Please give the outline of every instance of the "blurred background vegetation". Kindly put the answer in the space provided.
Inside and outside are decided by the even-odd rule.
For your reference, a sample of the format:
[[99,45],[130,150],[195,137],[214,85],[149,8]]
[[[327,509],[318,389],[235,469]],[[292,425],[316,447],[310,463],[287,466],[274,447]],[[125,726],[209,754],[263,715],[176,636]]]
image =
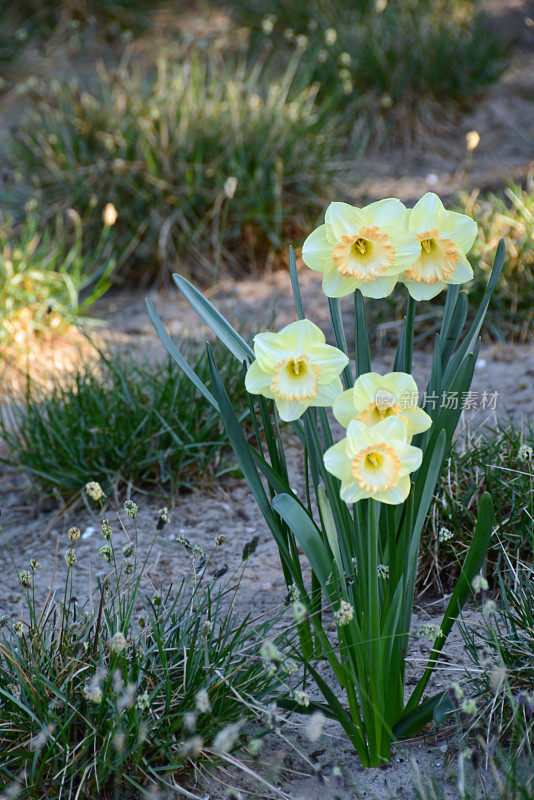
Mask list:
[[[457,181],[446,202],[477,219],[480,234],[470,255],[476,276],[466,288],[476,302],[484,289],[498,238],[505,237],[508,257],[485,332],[493,339],[523,341],[531,336],[534,304],[534,175],[527,170],[495,186],[479,188],[469,179],[478,132],[465,139],[465,114],[473,114],[499,86],[522,45],[522,32],[500,23],[483,0],[211,0],[202,3],[191,0],[66,0],[44,4],[38,0],[0,0],[0,134],[6,145],[0,155],[0,360],[25,353],[33,337],[65,331],[71,324],[90,321],[92,304],[106,292],[168,286],[170,273],[177,270],[205,289],[221,278],[239,279],[285,268],[289,243],[299,247],[333,197],[361,204],[385,194],[379,189],[360,190],[382,154],[388,170],[402,163],[410,149],[429,139],[439,161],[454,134],[463,144],[451,157]],[[57,377],[51,393],[31,383],[2,435],[11,448],[9,458],[45,488],[52,481],[67,496],[93,475],[110,484],[122,479],[147,487],[190,487],[202,472],[211,477],[225,467],[218,455],[225,439],[216,422],[186,391],[171,368],[122,359],[111,351],[65,378]],[[404,314],[402,292],[369,306],[371,335],[383,336],[383,327]],[[475,465],[458,454],[451,466],[467,493]],[[441,308],[440,298],[420,322],[430,341]],[[451,525],[468,537],[471,523],[451,501]],[[228,382],[245,412],[238,368],[228,363]],[[436,175],[417,172],[418,194],[432,188]],[[514,460],[509,438],[497,436],[495,447]],[[129,424],[115,425],[131,417],[141,434],[133,438]],[[78,425],[78,408],[84,408],[85,423]],[[522,515],[524,491],[515,506]],[[197,460],[199,449],[205,448],[205,463]],[[179,416],[180,428],[165,421]]]

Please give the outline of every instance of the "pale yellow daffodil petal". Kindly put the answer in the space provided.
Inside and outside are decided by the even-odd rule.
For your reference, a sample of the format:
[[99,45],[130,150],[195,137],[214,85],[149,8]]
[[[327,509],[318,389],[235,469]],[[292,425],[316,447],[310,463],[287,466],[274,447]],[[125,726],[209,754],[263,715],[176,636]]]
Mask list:
[[254,337],[254,353],[262,369],[267,372],[271,372],[281,360],[290,356],[294,346],[291,337],[276,333],[266,332],[258,334]]
[[340,379],[338,378],[326,384],[319,386],[314,399],[314,405],[324,407],[332,405],[342,390],[342,385]]
[[343,427],[347,428],[350,422],[356,419],[357,413],[354,401],[354,392],[352,388],[341,393],[335,400],[333,404],[333,414],[336,419]]
[[306,265],[311,269],[322,272],[326,270],[334,268],[332,243],[328,241],[326,236],[327,226],[323,224],[313,231],[306,239],[302,248],[302,257]]
[[359,288],[353,278],[344,276],[339,273],[334,264],[334,267],[323,275],[322,290],[327,297],[337,298],[345,296],[354,292],[355,288]]
[[472,279],[474,274],[471,265],[466,257],[460,253],[460,257],[454,271],[448,281],[451,284],[459,284],[467,282]]
[[314,344],[309,345],[306,351],[314,363],[321,368],[321,374],[318,379],[319,385],[331,382],[348,365],[348,357],[341,351],[337,348],[326,344]]
[[281,399],[277,399],[276,402],[277,411],[282,421],[289,422],[294,421],[300,417],[306,411],[310,404],[306,400],[296,401],[288,401]]
[[258,362],[259,361],[254,361],[248,368],[245,378],[245,387],[248,392],[254,394],[261,394],[269,399],[273,397],[270,387],[272,378],[270,374],[262,370]]
[[290,336],[295,342],[297,347],[302,349],[307,346],[316,343],[320,344],[325,343],[325,336],[318,326],[309,320],[303,319],[289,324],[282,329],[278,335]]
[[356,232],[361,226],[365,224],[359,209],[344,202],[332,202],[328,207],[325,214],[326,234],[329,241],[333,244],[339,241],[344,234]]
[[399,200],[395,198],[387,198],[372,203],[362,208],[360,212],[364,220],[364,224],[374,224],[380,227],[394,225],[402,227],[406,224],[407,214],[407,210],[404,204]]
[[432,299],[439,294],[442,290],[446,288],[447,284],[443,282],[437,282],[431,285],[413,281],[403,277],[399,280],[405,285],[413,299],[417,301],[423,301]]
[[440,199],[436,194],[428,192],[424,195],[408,213],[408,226],[410,232],[416,234],[423,230],[437,226],[438,230],[444,226],[447,212]]
[[378,299],[388,296],[393,291],[398,279],[398,275],[396,274],[392,276],[385,276],[376,278],[374,281],[367,283],[361,283],[352,289],[358,288],[362,292],[363,296]]
[[477,224],[471,217],[457,212],[449,211],[447,214],[447,223],[443,230],[443,235],[449,238],[456,243],[464,254],[468,253],[472,247],[476,238],[477,232]]
[[351,480],[352,473],[351,468],[351,462],[347,455],[347,442],[346,438],[331,447],[325,452],[324,459],[325,466],[328,471],[343,482],[347,482]]

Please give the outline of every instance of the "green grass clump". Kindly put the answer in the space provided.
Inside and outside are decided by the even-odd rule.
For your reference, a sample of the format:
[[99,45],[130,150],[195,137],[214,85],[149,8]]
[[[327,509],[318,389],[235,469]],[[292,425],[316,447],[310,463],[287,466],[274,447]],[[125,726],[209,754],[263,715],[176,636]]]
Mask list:
[[384,109],[400,103],[405,108],[417,107],[430,97],[440,101],[462,101],[495,82],[504,69],[507,46],[476,9],[476,4],[457,0],[402,0],[378,2],[368,0],[358,3],[343,0],[333,3],[292,0],[286,3],[273,0],[267,3],[232,0],[227,4],[237,17],[257,28],[259,34],[272,29],[273,40],[287,47],[304,47],[307,53],[303,59],[309,70],[308,80],[319,82],[326,93],[361,101],[363,95],[381,96]]
[[[135,486],[170,492],[222,475],[225,467],[221,452],[227,441],[217,414],[206,399],[197,395],[193,386],[174,363],[170,361],[154,365],[136,360],[129,355],[100,352],[99,359],[53,379],[51,390],[40,387],[29,380],[25,396],[21,399],[13,398],[10,409],[0,420],[0,431],[11,452],[3,459],[31,476],[43,490],[57,492],[64,497],[73,496],[88,480],[98,480],[109,490],[113,486],[131,483]],[[217,349],[220,365],[229,391],[245,414],[246,403],[241,368],[230,355]],[[203,380],[208,380],[208,367],[205,355],[186,346],[196,370]]]
[[[419,587],[442,594],[451,592],[456,582],[469,545],[476,521],[476,511],[480,497],[486,490],[491,493],[495,505],[497,525],[488,554],[488,577],[492,576],[501,562],[501,545],[508,553],[531,561],[534,545],[533,521],[534,515],[534,462],[528,458],[528,448],[534,449],[534,426],[526,422],[522,427],[511,421],[486,427],[477,433],[469,432],[465,439],[453,448],[444,469],[423,535],[419,569]],[[440,542],[440,531],[445,527],[452,537]]]
[[497,583],[497,591],[493,598],[485,593],[477,597],[482,616],[480,623],[472,627],[466,624],[462,625],[462,634],[474,669],[469,683],[476,692],[481,716],[484,721],[485,737],[488,742],[502,742],[505,738],[517,756],[528,753],[531,757],[534,745],[534,593],[532,589],[534,574],[531,564],[523,563],[504,551],[503,556],[505,568]]
[[500,194],[481,195],[477,192],[471,196],[461,198],[460,210],[473,216],[478,224],[478,235],[470,257],[475,268],[475,278],[468,291],[478,302],[484,291],[490,273],[491,254],[500,238],[504,238],[507,251],[506,262],[494,295],[494,310],[487,323],[502,332],[503,326],[518,338],[531,337],[534,320],[534,173],[530,172],[525,187],[512,183]]
[[[147,573],[153,566],[152,552],[162,524],[155,521],[152,542],[143,557],[137,549],[137,529],[131,525],[124,536],[109,533],[100,554],[108,573],[99,582],[97,595],[82,603],[73,597],[73,574],[81,564],[74,539],[80,532],[70,528],[65,553],[67,568],[60,600],[50,594],[41,610],[32,591],[39,565],[36,558],[19,575],[26,607],[13,618],[3,617],[0,624],[0,791],[6,788],[7,796],[40,800],[44,797],[126,797],[136,789],[182,785],[192,763],[223,761],[229,752],[248,741],[251,719],[260,718],[261,701],[273,694],[274,678],[263,668],[259,653],[264,638],[272,632],[273,622],[252,623],[248,617],[238,619],[232,609],[247,555],[236,569],[223,579],[224,570],[198,546],[180,540],[191,561],[188,577],[174,587],[158,579],[158,592],[151,591]],[[130,501],[125,513],[135,517],[136,507]]]
[[95,249],[90,255],[83,251],[81,221],[72,211],[69,216],[74,226],[74,232],[63,224],[62,218],[57,218],[54,227],[42,232],[36,214],[29,214],[21,226],[15,226],[12,222],[0,219],[0,351],[4,355],[23,350],[34,334],[60,330],[84,316],[92,303],[109,288],[109,277],[114,265],[108,245],[109,228],[101,223],[99,240]]
[[294,91],[295,57],[279,79],[273,80],[273,66],[260,59],[251,64],[249,57],[227,60],[211,51],[198,50],[178,61],[162,56],[151,68],[123,69],[112,74],[101,72],[91,91],[54,81],[17,133],[11,152],[12,163],[24,176],[44,214],[51,206],[77,209],[84,221],[84,231],[91,241],[99,235],[102,206],[112,201],[120,215],[112,231],[119,273],[154,278],[170,266],[202,283],[210,282],[223,264],[238,274],[281,247],[288,233],[294,238],[300,236],[327,191],[331,171],[329,126],[314,104],[316,88]]

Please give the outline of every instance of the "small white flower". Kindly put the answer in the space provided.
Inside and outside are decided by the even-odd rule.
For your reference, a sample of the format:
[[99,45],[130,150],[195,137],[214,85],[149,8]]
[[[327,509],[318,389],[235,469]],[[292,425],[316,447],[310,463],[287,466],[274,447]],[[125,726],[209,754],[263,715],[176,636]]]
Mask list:
[[211,711],[211,706],[208,693],[205,689],[202,689],[197,692],[195,696],[195,700],[196,706],[198,713],[203,714],[209,714]]
[[237,740],[242,723],[239,720],[238,722],[227,726],[220,731],[215,737],[213,744],[213,748],[217,751],[224,753],[229,752],[232,748]]
[[96,675],[84,688],[83,693],[86,699],[95,704],[98,705],[102,702],[103,696],[102,690],[98,683]]
[[269,35],[273,32],[274,28],[275,19],[271,16],[266,16],[262,21],[262,30],[265,35]]
[[270,640],[265,640],[262,644],[260,650],[260,655],[265,661],[279,663],[283,660],[280,652],[274,643]]
[[66,563],[68,567],[74,566],[77,562],[77,555],[73,549],[67,549],[64,554],[64,558]]
[[468,151],[474,150],[478,145],[480,141],[480,134],[475,130],[471,130],[466,135],[466,146]]
[[293,613],[296,621],[298,623],[302,622],[306,618],[307,614],[307,610],[305,605],[299,600],[298,600],[292,604]]
[[441,629],[437,626],[427,623],[426,623],[417,630],[417,635],[431,640],[443,635]]
[[457,682],[453,682],[450,687],[450,689],[453,694],[455,698],[458,702],[462,700],[463,696],[463,691],[459,684]]
[[149,708],[150,704],[149,696],[147,690],[141,695],[139,695],[135,704],[136,709],[143,711]]
[[485,617],[490,617],[494,615],[496,611],[496,602],[490,599],[484,603],[482,608],[482,612]]
[[336,43],[338,36],[337,31],[333,28],[329,28],[325,30],[324,38],[325,42],[328,46],[332,46]]
[[110,643],[110,649],[116,654],[120,654],[125,650],[127,643],[125,638],[122,632],[118,631],[111,637]]
[[223,188],[225,196],[229,199],[231,199],[234,197],[237,187],[238,183],[238,179],[233,176],[229,176],[226,180]]
[[476,595],[482,591],[487,591],[489,587],[486,578],[480,574],[477,574],[474,578],[472,582],[472,589]]
[[343,626],[349,623],[353,618],[354,614],[354,610],[352,606],[346,600],[342,600],[340,604],[340,608],[334,613],[334,617],[336,621],[339,626]]
[[377,567],[377,576],[381,579],[385,580],[389,579],[389,567],[388,565],[378,564]]
[[474,698],[464,700],[461,706],[462,711],[467,714],[475,714],[477,709],[476,702]]
[[131,500],[126,500],[124,504],[124,510],[127,516],[135,520],[137,513],[137,504]]
[[307,707],[310,705],[310,699],[308,695],[305,691],[300,690],[296,690],[293,692],[293,696],[296,702],[300,705]]
[[443,526],[440,529],[438,533],[438,539],[439,543],[444,543],[448,541],[453,538],[454,534],[450,530]]
[[317,742],[322,733],[325,720],[325,716],[320,711],[316,711],[311,716],[306,729],[306,737],[312,742]]
[[533,460],[533,448],[526,444],[522,444],[518,450],[518,457],[521,461],[525,462],[529,462]]
[[72,526],[67,532],[67,536],[71,542],[73,542],[77,541],[80,537],[80,531],[78,527]]
[[105,495],[99,483],[95,481],[91,481],[86,484],[85,489],[86,492],[89,497],[94,500],[97,501],[105,497]]
[[[113,203],[107,203],[104,209],[103,214],[103,218],[104,224],[108,227],[112,227],[116,222],[118,217],[118,213]],[[93,499],[98,499],[97,497]]]

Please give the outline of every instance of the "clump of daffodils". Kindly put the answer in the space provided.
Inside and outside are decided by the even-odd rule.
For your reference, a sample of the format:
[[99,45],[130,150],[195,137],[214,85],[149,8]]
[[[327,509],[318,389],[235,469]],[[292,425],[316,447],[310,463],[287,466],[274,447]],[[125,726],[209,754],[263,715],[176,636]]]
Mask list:
[[86,493],[90,499],[98,501],[105,498],[105,494],[101,487],[99,483],[95,481],[91,481],[86,484],[85,489]]
[[427,192],[412,209],[407,209],[399,200],[392,198],[381,200],[361,208],[338,202],[331,203],[325,214],[325,223],[311,233],[304,243],[302,253],[304,261],[310,268],[323,273],[323,291],[329,297],[339,297],[351,294],[357,288],[366,296],[376,298],[388,296],[398,282],[403,283],[415,300],[427,300],[433,298],[449,284],[462,284],[474,276],[466,255],[473,245],[476,235],[476,223],[466,215],[446,210],[438,196]]

